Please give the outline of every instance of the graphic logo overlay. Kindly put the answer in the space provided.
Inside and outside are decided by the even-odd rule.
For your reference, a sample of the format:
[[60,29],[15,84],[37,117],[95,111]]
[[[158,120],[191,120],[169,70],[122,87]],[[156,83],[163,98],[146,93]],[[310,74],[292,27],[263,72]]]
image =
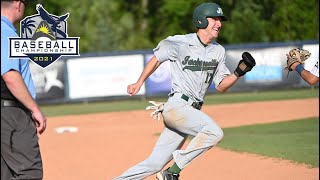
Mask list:
[[48,13],[41,4],[37,4],[36,9],[38,13],[34,15],[25,17],[20,23],[20,38],[9,38],[10,50],[10,58],[20,58],[27,57],[34,62],[40,66],[44,68],[60,58],[62,56],[79,56],[79,37],[68,37],[67,30],[67,18],[69,17],[69,13],[59,16],[53,15]]

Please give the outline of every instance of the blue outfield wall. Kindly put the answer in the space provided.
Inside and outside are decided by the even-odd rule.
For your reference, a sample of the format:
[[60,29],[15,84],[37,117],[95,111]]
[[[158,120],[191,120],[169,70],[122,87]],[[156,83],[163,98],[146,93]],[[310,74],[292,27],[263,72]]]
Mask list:
[[[139,77],[142,70],[153,55],[152,50],[140,50],[136,51],[125,51],[102,53],[91,53],[81,54],[80,57],[63,57],[56,62],[44,69],[39,70],[38,67],[31,66],[32,75],[36,80],[37,101],[42,104],[78,102],[87,101],[101,101],[123,99],[130,98],[126,93],[127,85],[135,82]],[[310,57],[319,59],[319,40],[312,41],[287,42],[283,43],[264,43],[248,44],[230,45],[224,46],[226,50],[226,64],[230,71],[233,72],[241,58],[242,52],[250,52],[256,61],[256,66],[228,90],[231,92],[250,92],[264,90],[308,87],[309,85],[295,72],[287,73],[284,69],[286,62],[286,55],[290,49],[297,47],[305,48],[311,51],[312,56]],[[150,97],[164,97],[170,92],[171,86],[170,66],[169,62],[165,62],[147,79],[143,87],[143,92],[138,95],[139,98]],[[99,63],[96,68],[100,70],[103,77],[99,77],[99,73],[95,72],[94,75],[87,74],[83,75],[82,74],[71,77],[69,72],[77,72],[76,67],[67,67],[67,63],[76,65],[78,59],[87,61],[89,67],[94,71],[95,67],[91,62],[100,57],[105,60],[107,65],[113,66],[111,62],[116,58],[123,62],[112,68],[125,68],[127,71],[133,68],[134,73],[128,72],[126,77],[120,72],[109,71],[111,68],[105,72],[101,71],[102,66],[106,65]],[[94,81],[98,78],[102,82],[94,83],[90,93],[82,93],[87,95],[82,97],[78,92],[73,99],[70,93],[75,92],[73,85],[75,84],[80,88],[82,80],[76,77],[85,78],[87,82]],[[208,90],[208,94],[217,92],[212,84]],[[97,92],[102,86],[105,91],[112,91],[111,93],[103,93],[101,96],[101,90]],[[137,66],[130,61],[132,57],[135,62],[140,65]],[[69,83],[70,79],[78,81],[76,83]],[[108,90],[108,87],[105,83],[109,84],[112,88]],[[72,63],[67,62],[71,60],[77,60]],[[81,68],[88,68],[82,65]],[[90,72],[90,70],[86,71],[82,70],[84,72]],[[141,59],[136,56],[140,55]]]

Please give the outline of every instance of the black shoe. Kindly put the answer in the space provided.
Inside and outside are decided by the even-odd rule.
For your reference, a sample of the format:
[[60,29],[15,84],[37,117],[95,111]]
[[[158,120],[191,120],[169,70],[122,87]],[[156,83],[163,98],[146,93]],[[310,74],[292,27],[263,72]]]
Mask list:
[[179,174],[172,173],[167,170],[169,169],[167,169],[161,172],[157,173],[157,179],[160,180],[179,180]]

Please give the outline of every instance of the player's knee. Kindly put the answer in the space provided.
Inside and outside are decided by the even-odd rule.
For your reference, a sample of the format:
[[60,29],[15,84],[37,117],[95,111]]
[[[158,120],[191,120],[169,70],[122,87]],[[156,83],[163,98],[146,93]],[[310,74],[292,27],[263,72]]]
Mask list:
[[212,146],[213,146],[217,144],[223,139],[224,135],[223,130],[221,128],[217,128],[211,133],[210,137],[211,135],[211,138],[212,142],[211,140]]
[[224,135],[224,133],[222,129],[220,127],[218,131],[216,134],[217,138],[219,142],[223,139]]

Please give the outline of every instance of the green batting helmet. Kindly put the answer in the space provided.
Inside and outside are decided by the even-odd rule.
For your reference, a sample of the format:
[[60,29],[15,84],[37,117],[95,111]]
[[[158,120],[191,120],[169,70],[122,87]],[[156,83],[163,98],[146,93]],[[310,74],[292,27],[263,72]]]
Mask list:
[[193,15],[193,24],[198,28],[202,29],[206,28],[208,24],[207,17],[221,17],[222,19],[222,21],[227,21],[227,17],[224,16],[221,8],[218,4],[214,3],[205,3],[200,5],[194,10]]

